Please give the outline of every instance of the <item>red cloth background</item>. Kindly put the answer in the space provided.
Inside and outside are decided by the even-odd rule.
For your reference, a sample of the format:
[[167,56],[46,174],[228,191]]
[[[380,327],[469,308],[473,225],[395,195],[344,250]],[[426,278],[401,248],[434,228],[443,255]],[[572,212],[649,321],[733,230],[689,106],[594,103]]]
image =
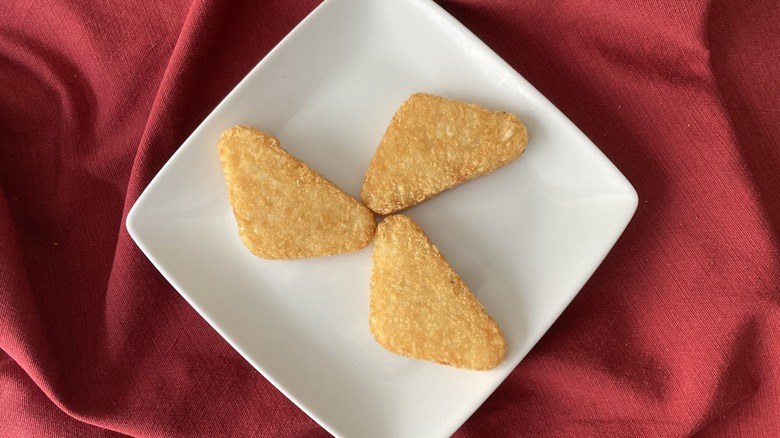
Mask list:
[[[548,334],[457,434],[461,437],[544,436],[780,436],[780,19],[778,1],[576,0],[555,1],[441,0],[442,4],[565,112],[620,168],[640,193],[638,213],[608,258]],[[319,2],[178,0],[168,2],[9,0],[0,11],[0,434],[10,436],[328,436],[325,432],[239,357],[158,274],[127,235],[123,222],[128,209],[170,155],[238,81]]]

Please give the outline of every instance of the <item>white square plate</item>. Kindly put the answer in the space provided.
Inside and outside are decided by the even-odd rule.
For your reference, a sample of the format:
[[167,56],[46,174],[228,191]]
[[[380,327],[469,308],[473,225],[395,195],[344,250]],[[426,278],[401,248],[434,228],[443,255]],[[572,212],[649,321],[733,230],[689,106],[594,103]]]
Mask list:
[[[564,115],[484,44],[431,0],[326,0],[261,61],[198,128],[157,175],[129,213],[126,226],[134,240],[172,285],[236,350],[297,405],[334,435],[354,437],[450,436],[501,383],[553,323],[605,257],[635,212],[638,199],[633,187],[611,163]],[[284,147],[352,195],[358,198],[363,174],[393,113],[409,95],[419,90],[515,113],[528,125],[530,143],[524,155],[504,168],[451,190],[408,211],[441,250],[506,333],[508,356],[498,368],[487,372],[466,371],[397,356],[379,347],[368,330],[369,282],[372,246],[352,254],[296,261],[268,261],[252,256],[239,239],[215,145],[222,131],[236,124],[252,125],[279,137]]]

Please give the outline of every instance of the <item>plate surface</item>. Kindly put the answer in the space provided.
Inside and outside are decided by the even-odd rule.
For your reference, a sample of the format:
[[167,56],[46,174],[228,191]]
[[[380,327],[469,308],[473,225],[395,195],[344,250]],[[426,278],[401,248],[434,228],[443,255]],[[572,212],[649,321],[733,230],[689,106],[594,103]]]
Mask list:
[[[600,264],[631,218],[639,201],[633,187],[609,161],[565,116],[469,31],[430,0],[327,0],[266,56],[175,153],[134,205],[127,219],[128,230],[143,251],[173,286],[237,351],[297,405],[334,435],[353,437],[450,436],[501,383],[553,323]],[[397,356],[379,347],[368,330],[369,290],[372,245],[356,253],[309,260],[269,261],[253,257],[239,240],[215,146],[222,131],[236,124],[248,124],[277,135],[285,148],[355,197],[359,196],[363,174],[393,113],[409,95],[419,90],[515,113],[528,125],[530,143],[524,155],[504,168],[451,190],[408,211],[441,250],[506,333],[508,357],[498,368],[487,372],[465,371]]]

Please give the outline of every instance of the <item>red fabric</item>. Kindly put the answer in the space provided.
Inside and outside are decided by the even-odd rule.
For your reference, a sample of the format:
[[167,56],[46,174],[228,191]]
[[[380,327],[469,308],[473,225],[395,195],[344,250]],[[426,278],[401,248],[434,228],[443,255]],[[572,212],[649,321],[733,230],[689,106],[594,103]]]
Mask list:
[[[476,33],[570,117],[632,181],[641,197],[637,214],[608,258],[549,333],[458,433],[457,437],[544,436],[780,436],[780,155],[780,3],[776,1],[568,0],[553,2],[495,0],[441,0],[442,5]],[[225,2],[206,0],[87,2],[10,0],[0,10],[0,419],[3,436],[324,436],[328,435],[235,353],[159,275],[129,237],[122,221],[131,205],[165,161],[233,86],[319,2],[312,0]]]

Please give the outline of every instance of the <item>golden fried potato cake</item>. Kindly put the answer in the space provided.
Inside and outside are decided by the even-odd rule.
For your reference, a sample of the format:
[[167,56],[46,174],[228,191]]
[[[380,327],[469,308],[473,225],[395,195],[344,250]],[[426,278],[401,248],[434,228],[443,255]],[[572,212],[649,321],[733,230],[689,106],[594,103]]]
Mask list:
[[423,93],[416,93],[403,103],[392,119],[366,172],[361,195],[366,205],[376,213],[387,214],[409,207],[461,183],[492,171],[510,162],[523,153],[528,141],[527,129],[515,115],[504,112],[493,112],[474,104],[463,103]]
[[253,254],[265,259],[292,259],[330,255],[355,251],[366,246],[373,237],[376,225],[373,212],[302,162],[283,150],[275,137],[254,128],[239,125],[225,131],[219,142],[218,149],[228,188],[229,199],[238,224],[239,233],[244,243]]
[[373,254],[373,266],[370,283],[370,329],[378,343],[388,350],[401,355],[473,370],[487,370],[496,367],[506,355],[506,341],[499,327],[417,224],[407,216],[398,214],[387,217],[377,228]]

